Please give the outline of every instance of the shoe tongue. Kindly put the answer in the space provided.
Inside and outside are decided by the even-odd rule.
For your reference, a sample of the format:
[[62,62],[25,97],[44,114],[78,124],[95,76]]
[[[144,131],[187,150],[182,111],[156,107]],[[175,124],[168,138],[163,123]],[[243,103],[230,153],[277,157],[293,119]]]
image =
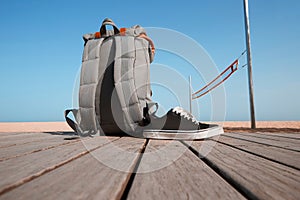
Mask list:
[[176,107],[172,109],[173,111],[174,112],[175,112],[187,115],[193,117],[192,114],[180,107]]
[[174,109],[170,109],[167,113],[173,113],[174,111]]
[[168,112],[170,112],[171,111],[176,113],[179,114],[181,113],[181,115],[186,115],[186,116],[191,118],[193,120],[197,121],[195,117],[195,116],[192,115],[192,114],[180,107],[176,107],[172,109]]
[[179,113],[183,111],[183,108],[179,107],[176,107],[172,109],[171,108],[172,112],[176,112]]

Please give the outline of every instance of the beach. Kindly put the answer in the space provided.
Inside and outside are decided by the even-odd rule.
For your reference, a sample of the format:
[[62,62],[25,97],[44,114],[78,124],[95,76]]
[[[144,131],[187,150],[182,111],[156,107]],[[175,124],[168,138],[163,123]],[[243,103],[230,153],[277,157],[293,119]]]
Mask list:
[[[256,129],[250,129],[250,121],[226,121],[224,122],[218,122],[216,123],[223,126],[225,132],[263,132],[274,133],[278,132],[283,133],[300,133],[300,121],[256,121]],[[66,122],[0,122],[0,133],[19,132],[69,132],[73,130],[68,126]]]

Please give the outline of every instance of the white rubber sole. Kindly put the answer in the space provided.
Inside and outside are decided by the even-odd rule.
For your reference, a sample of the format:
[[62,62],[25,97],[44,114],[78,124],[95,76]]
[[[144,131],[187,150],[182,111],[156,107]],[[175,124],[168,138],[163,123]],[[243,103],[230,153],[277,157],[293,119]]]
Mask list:
[[222,127],[218,125],[214,125],[213,127],[205,129],[195,130],[148,130],[144,130],[142,135],[146,138],[153,139],[165,139],[184,140],[191,140],[204,139],[219,135],[224,133],[224,131]]

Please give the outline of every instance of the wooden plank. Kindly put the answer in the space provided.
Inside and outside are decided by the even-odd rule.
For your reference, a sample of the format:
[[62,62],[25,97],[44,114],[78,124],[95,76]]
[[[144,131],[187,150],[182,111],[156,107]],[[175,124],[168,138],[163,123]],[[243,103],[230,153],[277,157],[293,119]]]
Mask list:
[[296,145],[300,145],[300,140],[296,138],[286,137],[285,134],[278,135],[280,134],[274,135],[270,134],[256,133],[234,133],[237,134],[245,136],[243,135],[245,135],[258,138],[268,139],[278,141],[289,143],[295,144]]
[[101,146],[113,140],[118,139],[114,137],[111,138],[101,137],[85,140],[85,146],[82,142],[65,145],[43,151],[38,152],[20,157],[18,157],[1,162],[0,167],[0,178],[1,176],[0,185],[0,194],[18,185],[22,184],[28,180],[30,180],[34,177],[39,176],[45,172],[54,169],[58,166],[65,163],[70,161],[84,154],[88,153],[88,149],[96,148]]
[[188,149],[188,148],[178,141],[169,141],[151,140],[147,146],[145,153],[144,153],[136,175],[128,195],[128,199],[222,199],[244,199],[244,197],[218,175]]
[[82,141],[80,139],[80,138],[72,140],[63,140],[67,137],[51,137],[53,138],[48,138],[40,140],[34,140],[19,144],[6,147],[7,148],[1,148],[0,155],[0,162],[10,159],[26,155],[53,148],[63,145]]
[[[265,199],[299,199],[300,193],[300,171],[254,155],[229,146],[217,143],[205,158],[202,158],[219,172],[223,177],[229,180],[241,190],[248,198]],[[196,151],[201,148],[202,143],[197,141],[193,143],[193,147]]]
[[[114,141],[90,153],[39,177],[3,195],[3,199],[32,199],[33,196],[36,199],[116,199],[120,198],[138,159],[141,151],[144,147],[145,143],[145,139],[132,138],[128,137],[124,137],[119,140]],[[123,167],[123,172],[110,167],[109,162]]]
[[25,134],[9,135],[0,137],[0,148],[4,148],[21,144],[31,143],[32,142],[43,141],[47,139],[54,138],[64,138],[69,136],[63,135],[54,135],[47,133],[29,133]]
[[296,133],[297,132],[293,133],[261,133],[265,135],[270,135],[280,137],[284,137],[293,139],[297,139],[300,140],[300,132]]
[[[300,133],[273,133],[263,132],[265,133],[252,133],[254,134],[256,134],[262,137],[273,138],[286,138],[284,139],[300,142],[296,140],[300,140]],[[253,134],[251,133],[249,133],[251,134]]]
[[300,170],[300,153],[298,152],[288,150],[280,148],[267,145],[259,144],[244,140],[240,140],[240,139],[221,136],[217,141],[231,146],[235,146],[237,148],[265,158],[274,161],[274,162],[278,162],[287,166]]
[[267,138],[260,138],[254,137],[250,135],[246,134],[245,134],[227,133],[223,136],[235,138],[248,141],[255,142],[255,143],[267,145],[275,147],[283,148],[289,150],[300,152],[300,145],[298,144],[292,143],[285,141],[275,140]]

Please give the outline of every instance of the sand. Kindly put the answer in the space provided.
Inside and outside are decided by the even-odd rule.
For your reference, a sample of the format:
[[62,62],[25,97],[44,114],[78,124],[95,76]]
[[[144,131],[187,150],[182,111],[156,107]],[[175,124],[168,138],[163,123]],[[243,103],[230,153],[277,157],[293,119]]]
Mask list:
[[11,122],[7,123],[0,123],[0,132],[45,132],[53,132],[64,131],[62,132],[68,131],[72,131],[72,129],[68,126],[66,122]]
[[229,121],[225,122],[217,123],[224,127],[224,131],[227,132],[260,132],[279,133],[300,133],[300,121],[257,121],[256,124],[256,129],[251,129],[251,123],[248,121]]
[[[225,132],[261,132],[278,133],[276,132],[285,133],[300,133],[300,121],[260,121],[256,122],[257,129],[250,129],[250,121],[228,121],[226,122],[217,122],[224,127]],[[73,130],[64,122],[10,122],[8,123],[0,123],[0,133],[19,132],[67,132]]]

